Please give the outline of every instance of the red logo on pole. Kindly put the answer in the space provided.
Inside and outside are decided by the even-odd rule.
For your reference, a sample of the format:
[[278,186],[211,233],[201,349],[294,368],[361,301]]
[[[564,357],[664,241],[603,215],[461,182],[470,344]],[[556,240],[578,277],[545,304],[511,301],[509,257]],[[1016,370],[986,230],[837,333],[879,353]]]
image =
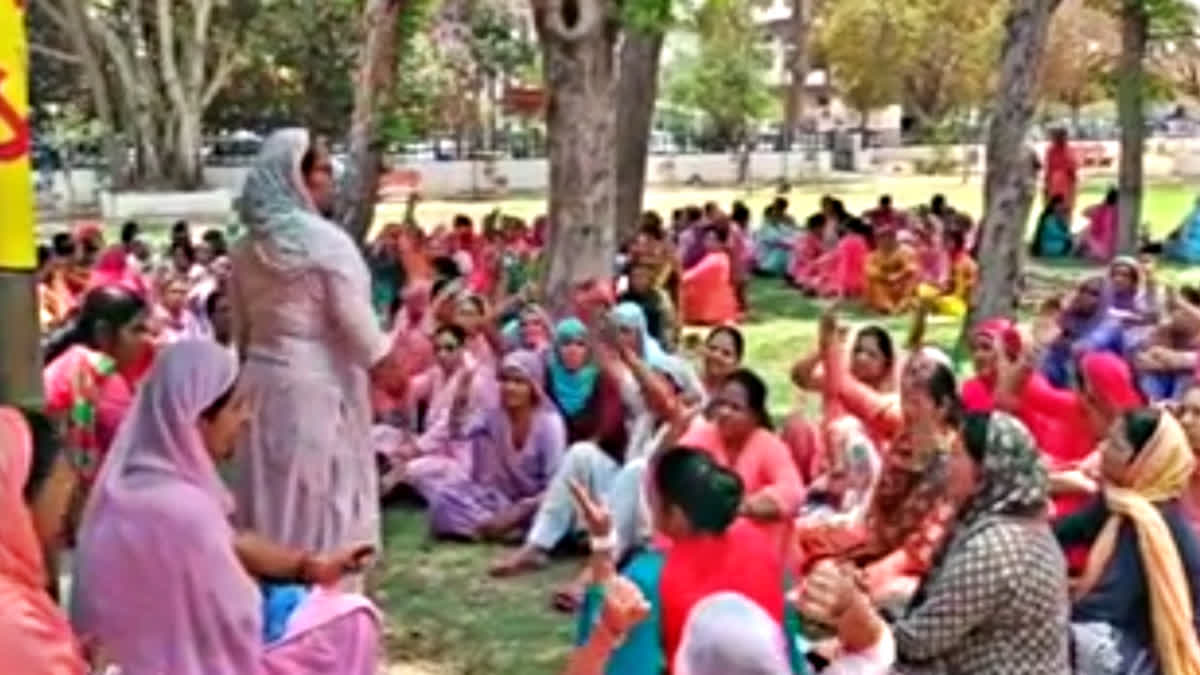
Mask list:
[[[8,137],[8,140],[0,141],[0,161],[13,161],[28,154],[30,150],[31,142],[30,133],[27,122],[10,103],[0,95],[0,130],[7,128],[7,133],[0,132],[0,138]],[[0,68],[0,85],[2,85],[8,73]],[[17,0],[19,7],[21,0]]]

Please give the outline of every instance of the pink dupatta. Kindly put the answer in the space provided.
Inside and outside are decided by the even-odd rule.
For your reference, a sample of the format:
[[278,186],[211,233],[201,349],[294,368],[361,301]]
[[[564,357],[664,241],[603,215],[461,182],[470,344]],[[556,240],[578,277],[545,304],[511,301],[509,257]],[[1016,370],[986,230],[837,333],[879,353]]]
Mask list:
[[75,624],[83,635],[98,638],[105,652],[121,665],[123,675],[211,675],[218,673],[249,675],[365,672],[363,664],[338,661],[338,651],[351,645],[328,645],[323,660],[317,650],[301,654],[289,652],[287,645],[303,638],[297,634],[333,618],[333,612],[372,611],[364,602],[316,593],[313,604],[293,618],[282,644],[268,652],[263,642],[261,596],[255,582],[244,569],[234,550],[235,533],[228,519],[234,505],[196,427],[200,414],[233,386],[238,370],[226,350],[211,342],[185,340],[161,353],[115,443],[90,499],[78,539],[78,576],[75,591]]
[[28,675],[84,675],[88,670],[65,616],[47,592],[42,547],[34,528],[33,520],[23,497],[23,489],[29,475],[33,452],[32,441],[23,415],[11,408],[0,408],[0,501],[0,512],[6,513],[4,526],[0,530],[0,629],[0,656],[6,672]]
[[1116,252],[1118,215],[1117,205],[1099,204],[1088,208],[1085,212],[1088,222],[1084,235],[1084,247],[1086,255],[1095,261],[1106,262],[1111,261]]

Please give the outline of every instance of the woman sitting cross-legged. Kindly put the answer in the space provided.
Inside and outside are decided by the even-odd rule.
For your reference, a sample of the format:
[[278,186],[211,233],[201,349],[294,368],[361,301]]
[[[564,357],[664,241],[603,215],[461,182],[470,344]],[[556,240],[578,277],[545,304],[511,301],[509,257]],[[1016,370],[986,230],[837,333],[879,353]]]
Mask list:
[[1074,580],[1071,613],[1076,672],[1091,675],[1177,675],[1200,672],[1200,648],[1195,610],[1198,598],[1196,579],[1200,572],[1200,546],[1180,501],[1190,484],[1196,463],[1183,428],[1169,412],[1143,407],[1121,415],[1112,425],[1102,452],[1103,493],[1089,507],[1055,524],[1058,537],[1063,544],[1090,543],[1090,554],[1082,577]]
[[[963,431],[964,449],[951,455],[952,490],[962,505],[954,528],[903,616],[889,627],[895,642],[897,667],[891,672],[903,675],[936,673],[944,675],[1068,675],[1067,585],[1064,560],[1044,517],[1048,501],[1048,479],[1029,432],[1014,418],[1001,412],[968,415]],[[860,650],[879,643],[887,629],[851,568],[823,562],[806,581],[800,604],[804,615],[835,628],[843,649]]]
[[74,625],[85,642],[91,641],[127,675],[247,675],[302,674],[373,675],[376,671],[380,624],[376,610],[366,598],[329,589],[346,575],[360,572],[372,548],[358,545],[333,554],[317,555],[280,546],[250,532],[235,532],[229,520],[233,502],[218,473],[215,462],[227,459],[247,415],[247,402],[237,390],[237,367],[226,351],[212,342],[183,341],[162,351],[123,425],[87,505],[78,539],[73,608]]
[[459,471],[445,471],[446,480],[426,482],[421,489],[428,500],[431,529],[436,536],[501,541],[521,540],[562,460],[567,438],[564,422],[540,384],[544,381],[543,357],[532,351],[515,351],[504,357],[496,374],[486,378],[498,392],[487,399],[494,402],[475,410],[468,410],[470,380],[461,379],[446,422],[444,436],[448,441],[464,443],[468,464]]

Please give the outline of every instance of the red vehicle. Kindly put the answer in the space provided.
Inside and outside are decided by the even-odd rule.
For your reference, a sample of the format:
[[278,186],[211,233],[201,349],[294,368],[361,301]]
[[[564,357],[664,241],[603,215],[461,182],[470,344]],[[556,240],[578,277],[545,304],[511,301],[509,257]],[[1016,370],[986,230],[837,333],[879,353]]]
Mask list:
[[1081,167],[1088,168],[1094,168],[1099,167],[1106,168],[1111,166],[1114,162],[1114,157],[1109,154],[1107,149],[1103,143],[1073,143],[1072,148]]

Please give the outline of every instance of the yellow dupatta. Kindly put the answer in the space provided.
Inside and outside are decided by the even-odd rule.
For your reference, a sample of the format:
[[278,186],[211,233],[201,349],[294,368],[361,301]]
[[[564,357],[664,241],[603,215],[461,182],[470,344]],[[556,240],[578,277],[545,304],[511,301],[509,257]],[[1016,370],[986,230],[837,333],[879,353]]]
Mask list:
[[1104,487],[1104,496],[1111,514],[1091,550],[1077,593],[1077,598],[1090,590],[1099,579],[1114,550],[1121,520],[1128,517],[1135,527],[1150,596],[1151,622],[1158,659],[1164,675],[1200,675],[1200,645],[1194,629],[1190,587],[1172,535],[1155,503],[1179,497],[1190,483],[1195,465],[1195,460],[1182,428],[1170,413],[1163,410],[1156,430],[1135,460],[1118,476]]

